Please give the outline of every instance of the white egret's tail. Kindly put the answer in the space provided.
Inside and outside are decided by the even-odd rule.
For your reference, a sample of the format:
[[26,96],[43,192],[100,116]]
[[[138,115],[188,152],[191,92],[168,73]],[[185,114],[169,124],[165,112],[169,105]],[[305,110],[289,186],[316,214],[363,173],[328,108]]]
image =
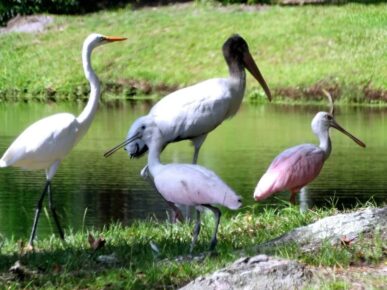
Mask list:
[[7,167],[8,166],[6,162],[2,159],[0,161],[0,168]]

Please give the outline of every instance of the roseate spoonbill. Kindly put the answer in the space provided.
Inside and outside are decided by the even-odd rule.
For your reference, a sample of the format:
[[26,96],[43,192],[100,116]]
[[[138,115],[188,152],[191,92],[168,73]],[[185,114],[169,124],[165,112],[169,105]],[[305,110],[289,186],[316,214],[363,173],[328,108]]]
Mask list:
[[265,199],[275,193],[287,190],[291,192],[290,202],[294,204],[295,202],[296,193],[300,191],[300,189],[313,180],[318,176],[325,162],[328,158],[331,152],[331,142],[329,134],[329,128],[332,127],[343,133],[352,139],[362,147],[367,147],[364,143],[349,133],[335,121],[333,114],[333,102],[331,98],[331,112],[318,112],[313,119],[311,125],[313,133],[318,137],[320,142],[319,146],[311,144],[304,144],[292,147],[282,152],[274,159],[269,167],[259,181],[255,189],[254,194],[255,200],[260,201]]
[[148,161],[148,165],[147,169],[153,179],[153,183],[156,189],[168,203],[192,206],[196,207],[196,219],[190,251],[192,252],[200,231],[200,213],[203,207],[211,210],[214,214],[216,220],[214,232],[210,244],[210,251],[214,249],[217,243],[217,233],[221,215],[220,210],[213,205],[215,204],[222,205],[234,210],[241,206],[241,198],[213,172],[201,166],[192,164],[162,164],[160,161],[160,153],[164,146],[162,134],[156,123],[151,120],[140,127],[134,134],[134,138],[141,138],[149,148]]
[[153,106],[149,114],[138,119],[134,122],[126,140],[105,153],[106,157],[112,154],[119,149],[126,146],[129,155],[133,157],[140,157],[148,149],[143,141],[132,138],[131,132],[135,132],[139,128],[150,120],[155,123],[161,132],[160,141],[162,145],[161,152],[168,143],[189,139],[193,142],[194,148],[193,163],[196,165],[200,148],[208,134],[223,122],[224,120],[233,116],[237,113],[244,95],[246,80],[245,67],[249,71],[262,86],[269,100],[271,100],[271,93],[264,79],[250,53],[247,42],[240,36],[236,34],[227,39],[222,48],[224,57],[229,69],[229,76],[226,78],[217,78],[206,80],[195,85],[178,90],[166,96]]
[[48,200],[50,209],[59,232],[60,237],[64,240],[64,234],[59,222],[52,199],[51,182],[62,160],[80,140],[86,133],[90,126],[96,112],[100,96],[100,84],[98,78],[91,65],[91,56],[92,50],[100,45],[116,41],[121,41],[127,39],[121,37],[105,36],[98,34],[90,34],[83,43],[82,56],[83,67],[85,75],[90,84],[90,96],[87,105],[78,117],[68,113],[60,113],[42,119],[34,123],[24,130],[9,147],[0,160],[0,167],[4,167],[13,166],[31,170],[45,169],[46,173],[46,183],[37,204],[35,214],[32,230],[29,241],[29,246],[33,248],[33,243],[44,197],[48,192]]

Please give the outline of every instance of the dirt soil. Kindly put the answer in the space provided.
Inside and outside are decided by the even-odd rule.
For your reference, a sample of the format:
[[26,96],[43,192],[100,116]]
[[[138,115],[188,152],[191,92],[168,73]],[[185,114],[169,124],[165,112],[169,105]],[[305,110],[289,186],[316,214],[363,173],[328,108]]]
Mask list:
[[337,268],[326,267],[314,267],[310,269],[319,282],[322,287],[325,281],[340,280],[345,282],[349,285],[351,290],[376,289],[386,289],[387,281],[387,260],[376,266],[352,266],[348,268],[342,268],[336,267]]

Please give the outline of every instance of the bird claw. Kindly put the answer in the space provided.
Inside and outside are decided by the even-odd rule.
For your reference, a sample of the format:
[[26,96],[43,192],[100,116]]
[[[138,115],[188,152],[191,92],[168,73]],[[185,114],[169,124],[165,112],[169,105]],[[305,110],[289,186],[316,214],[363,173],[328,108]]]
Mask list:
[[217,242],[217,238],[214,238],[211,242],[209,250],[210,252],[214,252],[216,246],[218,241]]
[[30,253],[36,252],[36,249],[33,244],[27,244],[26,246],[22,246],[20,250],[21,254],[22,255]]

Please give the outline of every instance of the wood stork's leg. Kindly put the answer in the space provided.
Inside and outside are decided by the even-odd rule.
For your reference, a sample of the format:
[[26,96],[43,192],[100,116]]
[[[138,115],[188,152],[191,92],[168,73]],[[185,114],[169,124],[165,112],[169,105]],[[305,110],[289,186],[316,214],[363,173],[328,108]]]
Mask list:
[[207,134],[196,137],[197,138],[192,139],[193,146],[194,144],[194,149],[193,164],[197,164],[198,155],[201,147],[207,136]]

